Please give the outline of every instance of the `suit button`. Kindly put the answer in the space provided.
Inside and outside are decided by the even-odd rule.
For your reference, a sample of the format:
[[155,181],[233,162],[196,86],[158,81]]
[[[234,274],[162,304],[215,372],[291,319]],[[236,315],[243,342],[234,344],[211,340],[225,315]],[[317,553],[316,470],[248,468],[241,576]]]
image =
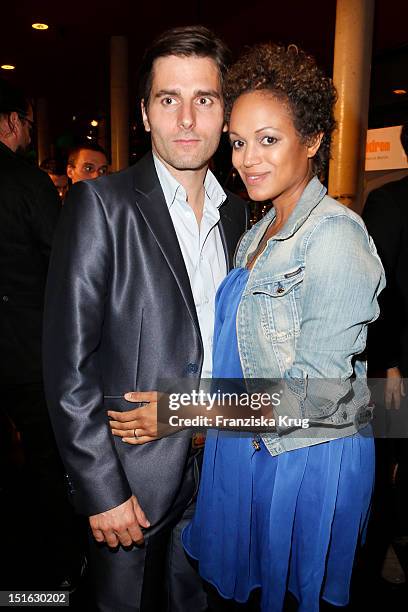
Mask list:
[[8,302],[9,298],[7,295],[3,295],[2,298],[3,302]]
[[198,365],[194,363],[189,363],[187,366],[187,372],[190,373],[197,373],[198,371]]

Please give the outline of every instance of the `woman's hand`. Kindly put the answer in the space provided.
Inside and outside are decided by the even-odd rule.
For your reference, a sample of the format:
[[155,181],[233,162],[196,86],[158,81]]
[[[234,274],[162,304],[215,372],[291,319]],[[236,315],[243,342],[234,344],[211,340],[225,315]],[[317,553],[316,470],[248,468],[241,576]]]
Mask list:
[[146,405],[124,412],[108,411],[108,415],[111,419],[109,423],[113,435],[121,437],[123,442],[135,445],[141,445],[159,438],[157,422],[157,406],[159,399],[159,393],[155,391],[147,392],[129,392],[124,395],[124,398],[131,403],[141,403],[146,402]]

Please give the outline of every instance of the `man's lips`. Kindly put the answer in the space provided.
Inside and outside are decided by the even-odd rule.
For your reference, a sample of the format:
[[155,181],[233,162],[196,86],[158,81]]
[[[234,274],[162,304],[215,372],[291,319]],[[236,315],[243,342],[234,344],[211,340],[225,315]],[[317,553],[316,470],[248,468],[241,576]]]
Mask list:
[[267,177],[268,173],[266,172],[264,173],[246,173],[244,174],[245,178],[245,183],[248,185],[255,185],[259,184]]
[[187,146],[196,144],[197,143],[201,141],[198,139],[191,139],[181,138],[179,139],[175,139],[174,142],[178,144],[185,145]]

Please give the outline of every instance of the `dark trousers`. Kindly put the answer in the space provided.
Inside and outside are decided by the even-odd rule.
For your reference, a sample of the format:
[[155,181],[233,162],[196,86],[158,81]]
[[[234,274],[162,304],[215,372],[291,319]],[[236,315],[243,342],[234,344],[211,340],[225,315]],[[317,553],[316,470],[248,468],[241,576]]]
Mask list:
[[47,410],[42,383],[37,383],[17,385],[0,385],[1,393],[1,410],[15,425],[20,434],[24,457],[24,462],[30,486],[26,491],[21,491],[20,509],[15,515],[16,524],[10,527],[23,542],[39,552],[30,551],[34,558],[31,570],[42,584],[49,582],[56,583],[76,569],[79,563],[85,539],[84,523],[76,516],[68,498],[64,478],[64,468],[57,449]]
[[111,550],[104,544],[97,544],[90,532],[90,565],[97,608],[102,612],[204,612],[207,608],[207,599],[201,579],[187,559],[181,544],[181,532],[191,519],[196,505],[192,503],[188,507],[176,525],[146,539],[145,546],[141,548],[136,546],[126,550],[122,547]]

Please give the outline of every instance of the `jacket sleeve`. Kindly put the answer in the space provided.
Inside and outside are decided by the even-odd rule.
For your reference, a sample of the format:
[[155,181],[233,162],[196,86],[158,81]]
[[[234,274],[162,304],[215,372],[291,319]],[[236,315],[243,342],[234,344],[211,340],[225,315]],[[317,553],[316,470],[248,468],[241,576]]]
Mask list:
[[292,365],[285,373],[287,391],[281,408],[289,417],[308,418],[313,422],[322,424],[338,410],[341,400],[346,398],[351,389],[350,379],[353,375],[353,359],[364,351],[366,342],[366,326],[377,317],[379,312],[377,296],[384,286],[384,276],[381,262],[364,227],[346,215],[340,215],[322,219],[312,232],[306,245],[305,266],[301,298],[302,307],[300,333],[296,343],[295,358]]
[[60,452],[67,471],[73,502],[79,512],[90,515],[105,511],[122,503],[131,496],[130,487],[116,451],[103,404],[103,390],[99,360],[99,350],[104,319],[104,305],[108,290],[112,253],[112,245],[102,204],[91,183],[81,182],[73,187],[64,206],[55,237],[48,275],[44,321],[43,354],[45,388],[50,415]]
[[388,189],[376,189],[371,192],[367,199],[363,213],[363,217],[369,233],[372,237],[384,266],[387,282],[387,287],[381,295],[379,300],[381,312],[379,318],[370,328],[368,334],[368,362],[371,371],[379,371],[398,366],[400,359],[400,346],[399,341],[401,326],[401,300],[397,287],[395,272],[401,245],[401,230],[402,224],[401,213]]

